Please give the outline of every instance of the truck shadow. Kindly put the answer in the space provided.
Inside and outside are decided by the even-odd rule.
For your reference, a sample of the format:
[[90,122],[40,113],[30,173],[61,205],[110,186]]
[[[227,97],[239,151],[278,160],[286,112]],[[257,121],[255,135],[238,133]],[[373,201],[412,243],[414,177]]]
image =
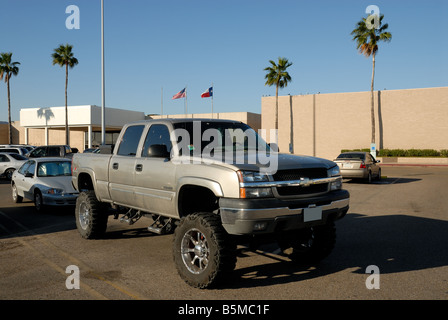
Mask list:
[[[424,218],[405,215],[390,215],[370,217],[360,214],[349,214],[336,224],[338,233],[336,246],[331,255],[315,267],[298,266],[281,256],[275,259],[275,255],[268,253],[274,262],[261,265],[253,265],[249,267],[238,268],[234,271],[233,279],[225,285],[229,288],[254,287],[267,286],[284,283],[299,282],[339,272],[348,269],[354,269],[353,273],[366,274],[366,268],[370,265],[378,266],[381,274],[388,274],[429,269],[448,265],[448,221]],[[238,259],[245,259],[243,256]]]

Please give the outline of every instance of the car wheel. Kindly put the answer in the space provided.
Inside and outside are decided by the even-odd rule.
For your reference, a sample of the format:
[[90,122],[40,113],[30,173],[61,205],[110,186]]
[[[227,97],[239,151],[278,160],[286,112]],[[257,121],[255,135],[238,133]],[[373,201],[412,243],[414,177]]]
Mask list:
[[378,173],[377,180],[380,181],[382,176],[381,173],[381,167],[378,171]]
[[220,217],[210,213],[195,213],[182,218],[174,233],[173,250],[173,256],[176,267],[181,278],[193,287],[202,288],[207,288],[219,282],[226,275],[234,269],[236,264],[236,246],[231,240],[226,232],[222,227]]
[[85,192],[81,192],[77,198],[75,210],[75,218],[78,231],[83,238],[88,239],[98,239],[102,237],[106,231],[107,227],[108,216],[106,206],[97,199],[94,191],[89,191]]
[[21,203],[23,199],[23,197],[19,196],[18,193],[16,185],[13,182],[12,187],[12,197],[14,202],[17,203]]
[[43,200],[42,193],[38,190],[36,190],[34,196],[34,202],[36,211],[39,213],[43,212],[45,210],[45,206],[43,202]]
[[8,169],[4,172],[4,174],[7,180],[11,180],[12,178],[13,172],[14,174],[15,169],[10,169],[12,168]]
[[371,171],[369,171],[368,176],[366,182],[370,184],[372,181],[372,175]]

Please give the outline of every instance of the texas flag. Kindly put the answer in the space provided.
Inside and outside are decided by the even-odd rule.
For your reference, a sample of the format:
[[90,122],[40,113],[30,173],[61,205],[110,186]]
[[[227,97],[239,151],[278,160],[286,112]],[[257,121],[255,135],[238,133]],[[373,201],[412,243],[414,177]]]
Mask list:
[[172,100],[186,97],[186,88],[185,88],[179,92],[172,97]]
[[210,87],[208,90],[201,94],[201,98],[204,98],[213,97],[213,87]]

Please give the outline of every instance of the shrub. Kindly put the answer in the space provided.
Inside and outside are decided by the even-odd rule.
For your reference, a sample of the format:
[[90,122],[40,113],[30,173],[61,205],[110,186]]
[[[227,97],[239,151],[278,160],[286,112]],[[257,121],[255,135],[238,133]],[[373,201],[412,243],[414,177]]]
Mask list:
[[[377,156],[380,157],[448,157],[448,149],[444,149],[439,151],[432,149],[382,149],[378,151]],[[370,149],[344,149],[340,152],[354,152],[356,151],[361,152],[370,152]]]

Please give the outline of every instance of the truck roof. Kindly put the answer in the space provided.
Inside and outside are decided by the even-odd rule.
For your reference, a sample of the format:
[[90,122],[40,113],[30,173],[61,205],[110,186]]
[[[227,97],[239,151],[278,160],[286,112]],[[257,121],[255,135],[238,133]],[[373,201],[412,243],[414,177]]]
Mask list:
[[182,123],[198,121],[205,122],[217,122],[238,123],[243,123],[240,121],[224,119],[199,118],[164,118],[162,119],[154,119],[142,120],[131,122],[132,124],[141,123],[149,123],[153,122],[164,123],[172,123],[170,124],[178,123]]

